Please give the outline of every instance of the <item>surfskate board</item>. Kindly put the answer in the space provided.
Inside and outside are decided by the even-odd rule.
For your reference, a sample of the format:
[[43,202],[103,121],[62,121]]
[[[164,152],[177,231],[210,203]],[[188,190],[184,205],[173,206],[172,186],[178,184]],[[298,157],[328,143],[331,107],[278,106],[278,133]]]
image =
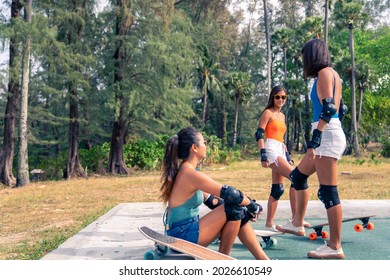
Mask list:
[[153,260],[160,259],[164,257],[169,253],[169,249],[179,252],[199,260],[235,260],[235,258],[229,256],[207,248],[191,242],[182,239],[169,236],[159,233],[145,226],[140,226],[138,229],[144,236],[151,240],[155,242],[155,249],[146,252],[144,256],[144,260]]
[[[360,232],[364,230],[362,229],[373,230],[375,225],[371,222],[369,222],[370,218],[376,216],[374,215],[366,215],[368,216],[363,216],[347,218],[343,219],[342,222],[347,222],[356,220],[360,220],[362,222],[354,225],[354,229],[356,232]],[[314,232],[310,233],[308,237],[309,237],[310,240],[315,240],[319,237],[326,238],[328,238],[329,234],[327,231],[323,231],[323,227],[327,226],[330,224],[328,223],[324,223],[316,225],[307,228],[312,229],[314,229]]]
[[255,234],[260,237],[262,238],[263,242],[260,242],[262,248],[269,248],[273,246],[277,245],[277,239],[273,236],[284,234],[283,232],[276,232],[265,230],[254,230]]

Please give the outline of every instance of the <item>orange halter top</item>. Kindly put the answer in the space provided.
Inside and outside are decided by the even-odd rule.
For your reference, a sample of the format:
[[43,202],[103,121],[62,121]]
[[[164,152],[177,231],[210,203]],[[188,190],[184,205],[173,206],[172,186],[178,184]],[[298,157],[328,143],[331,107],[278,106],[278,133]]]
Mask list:
[[281,121],[277,119],[274,119],[268,123],[265,129],[266,134],[266,138],[273,139],[283,143],[284,141],[283,137],[285,133],[287,128],[284,122]]

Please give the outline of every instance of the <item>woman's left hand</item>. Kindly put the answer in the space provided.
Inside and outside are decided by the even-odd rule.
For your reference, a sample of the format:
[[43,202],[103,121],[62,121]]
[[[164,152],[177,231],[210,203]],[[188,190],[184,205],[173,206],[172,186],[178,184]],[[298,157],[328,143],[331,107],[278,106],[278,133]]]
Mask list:
[[316,156],[314,153],[314,149],[312,148],[308,148],[307,151],[307,153],[306,153],[309,159],[309,160],[313,160],[317,157]]

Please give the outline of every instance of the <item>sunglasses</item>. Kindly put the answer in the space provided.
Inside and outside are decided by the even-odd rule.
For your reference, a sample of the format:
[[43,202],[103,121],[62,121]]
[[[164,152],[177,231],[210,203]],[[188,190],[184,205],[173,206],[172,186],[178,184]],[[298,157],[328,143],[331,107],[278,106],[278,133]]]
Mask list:
[[286,100],[287,99],[287,95],[276,95],[273,97],[277,100],[280,100],[278,99],[282,98],[282,100]]

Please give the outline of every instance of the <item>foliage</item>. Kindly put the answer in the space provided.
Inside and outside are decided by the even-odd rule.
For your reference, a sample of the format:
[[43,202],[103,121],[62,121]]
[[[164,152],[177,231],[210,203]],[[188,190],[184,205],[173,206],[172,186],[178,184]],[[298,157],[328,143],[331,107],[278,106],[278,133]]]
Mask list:
[[388,138],[382,141],[382,148],[381,155],[385,157],[390,158],[390,137],[388,137]]
[[241,151],[237,149],[222,149],[222,140],[219,138],[213,135],[209,136],[204,133],[203,134],[203,135],[207,141],[208,144],[207,155],[206,159],[204,160],[202,164],[204,165],[219,164],[219,163],[223,164],[227,164],[232,163],[241,159]]

